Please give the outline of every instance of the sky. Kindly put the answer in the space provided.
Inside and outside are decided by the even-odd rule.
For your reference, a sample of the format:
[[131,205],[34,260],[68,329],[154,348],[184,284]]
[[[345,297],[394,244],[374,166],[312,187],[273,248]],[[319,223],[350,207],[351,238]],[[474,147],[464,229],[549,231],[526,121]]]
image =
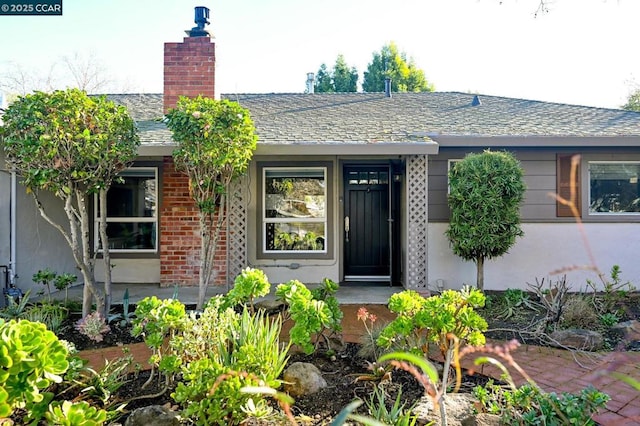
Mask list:
[[15,74],[19,68],[41,80],[48,75],[58,75],[59,84],[65,84],[60,64],[63,57],[93,57],[111,83],[105,92],[162,93],[164,42],[181,42],[187,29],[194,27],[194,6],[207,6],[211,11],[209,30],[216,44],[216,93],[241,93],[304,92],[307,72],[316,72],[322,63],[332,67],[339,53],[362,74],[375,52],[392,41],[415,62],[438,91],[456,91],[617,109],[624,104],[630,92],[640,86],[640,56],[638,52],[637,22],[640,17],[640,0],[553,0],[548,2],[548,12],[535,14],[541,0],[325,0],[319,1],[273,0],[63,0],[63,16],[0,16],[0,77]]

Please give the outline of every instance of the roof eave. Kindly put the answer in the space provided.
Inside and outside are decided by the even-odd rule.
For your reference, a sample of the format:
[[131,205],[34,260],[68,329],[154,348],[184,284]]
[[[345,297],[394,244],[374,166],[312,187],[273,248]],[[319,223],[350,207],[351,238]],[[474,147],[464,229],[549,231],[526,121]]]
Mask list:
[[429,137],[435,141],[442,147],[476,147],[480,146],[493,147],[545,147],[549,148],[558,147],[610,147],[614,146],[623,147],[640,147],[640,136],[627,136],[623,135],[613,136],[495,136],[461,135],[456,136],[448,135],[439,135],[429,134]]
[[326,143],[308,142],[286,143],[258,143],[255,155],[275,156],[276,155],[349,155],[438,155],[439,147],[438,143],[431,141],[421,141],[419,142],[386,142],[364,143]]

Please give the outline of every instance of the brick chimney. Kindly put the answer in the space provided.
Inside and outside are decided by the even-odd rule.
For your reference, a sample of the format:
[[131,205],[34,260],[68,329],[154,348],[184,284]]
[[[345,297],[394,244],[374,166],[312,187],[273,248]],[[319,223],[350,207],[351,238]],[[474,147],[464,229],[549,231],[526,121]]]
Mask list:
[[195,22],[197,26],[187,31],[188,37],[184,38],[182,43],[165,43],[164,52],[164,112],[175,106],[179,96],[195,97],[199,95],[215,98],[215,45],[203,25],[208,24],[209,10],[204,7],[196,7],[195,14]]

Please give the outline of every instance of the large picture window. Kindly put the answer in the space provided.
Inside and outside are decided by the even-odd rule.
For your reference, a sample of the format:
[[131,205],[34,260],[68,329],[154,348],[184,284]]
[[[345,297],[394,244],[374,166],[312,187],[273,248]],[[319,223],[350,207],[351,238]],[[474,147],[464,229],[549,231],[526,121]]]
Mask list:
[[[120,173],[121,180],[113,183],[107,194],[107,204],[106,208],[107,220],[107,232],[110,250],[116,252],[134,251],[139,252],[157,252],[157,180],[157,168],[143,167],[134,167]],[[95,242],[99,243],[98,233],[101,210],[96,195],[95,222]]]
[[589,162],[589,175],[590,189],[589,214],[619,214],[640,213],[640,188],[638,184],[638,178],[640,174],[640,162]]
[[327,254],[327,208],[327,167],[262,167],[262,253],[267,254]]

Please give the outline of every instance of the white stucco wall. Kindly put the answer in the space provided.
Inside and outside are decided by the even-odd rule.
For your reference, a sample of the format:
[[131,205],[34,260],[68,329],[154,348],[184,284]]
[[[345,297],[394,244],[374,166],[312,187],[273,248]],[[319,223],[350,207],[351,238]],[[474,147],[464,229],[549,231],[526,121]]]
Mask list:
[[[160,282],[160,258],[153,258],[147,259],[143,258],[133,259],[111,258],[111,264],[115,266],[112,269],[112,282],[117,283],[143,283],[147,284]],[[96,281],[102,281],[104,272],[104,264],[102,260],[98,258],[95,268]]]
[[[640,262],[637,257],[640,252],[640,223],[593,223],[583,224],[588,243],[582,239],[578,226],[573,223],[529,223],[521,225],[525,235],[517,241],[508,254],[485,263],[485,290],[501,290],[512,288],[528,289],[527,283],[535,283],[536,278],[555,279],[561,277],[553,273],[562,269],[562,274],[566,273],[568,282],[574,291],[586,288],[586,279],[599,282],[596,274],[584,267],[592,265],[588,252],[591,251],[596,266],[608,277],[612,266],[616,264],[621,267],[623,280],[631,282],[640,289]],[[453,253],[444,234],[448,224],[444,223],[431,223],[429,227],[429,284],[435,289],[437,279],[444,280],[445,288],[458,289],[464,284],[476,285],[476,268],[474,262],[465,262]]]

